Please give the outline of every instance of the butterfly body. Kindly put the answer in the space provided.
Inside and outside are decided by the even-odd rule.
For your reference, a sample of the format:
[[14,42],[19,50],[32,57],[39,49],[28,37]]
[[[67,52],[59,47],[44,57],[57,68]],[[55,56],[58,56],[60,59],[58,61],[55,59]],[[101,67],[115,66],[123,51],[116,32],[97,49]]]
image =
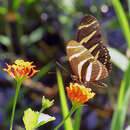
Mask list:
[[[89,82],[90,84],[93,83],[97,84],[99,80],[101,80],[107,77],[109,74],[111,67],[110,57],[109,53],[107,49],[102,43],[101,35],[98,22],[93,16],[89,15],[90,16],[86,16],[82,19],[78,28],[77,35],[77,41],[73,40],[69,42],[68,43],[66,48],[67,52],[67,55],[73,71],[78,78],[80,82],[84,83],[88,83]],[[99,86],[101,85],[99,82]]]

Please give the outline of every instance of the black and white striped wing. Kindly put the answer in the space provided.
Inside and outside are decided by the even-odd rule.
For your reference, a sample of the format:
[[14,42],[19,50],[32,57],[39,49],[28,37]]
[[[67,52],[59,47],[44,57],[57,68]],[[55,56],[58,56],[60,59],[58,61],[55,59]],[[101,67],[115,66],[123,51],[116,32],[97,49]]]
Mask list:
[[101,62],[96,59],[95,58],[89,51],[89,50],[82,45],[81,45],[76,41],[73,40],[71,41],[67,44],[66,50],[67,48],[67,55],[68,57],[73,71],[77,76],[81,82],[86,83],[84,82],[95,81],[100,80],[108,76],[108,72],[106,68]]
[[109,53],[107,49],[103,44],[102,40],[102,36],[100,30],[100,26],[96,18],[90,15],[83,17],[77,30],[77,34],[76,38],[77,42],[78,42],[86,48],[88,49],[91,54],[107,68],[108,72],[112,71],[111,70],[111,64],[110,57]]

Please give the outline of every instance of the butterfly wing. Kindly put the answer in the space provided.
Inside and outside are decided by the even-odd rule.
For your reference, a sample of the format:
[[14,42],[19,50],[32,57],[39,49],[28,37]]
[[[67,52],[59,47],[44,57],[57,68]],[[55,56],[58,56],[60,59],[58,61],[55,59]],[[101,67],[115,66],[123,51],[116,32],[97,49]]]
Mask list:
[[108,87],[107,84],[104,83],[99,81],[93,81],[88,83],[92,86],[93,86],[105,88]]
[[92,55],[106,67],[109,73],[111,70],[111,65],[110,56],[108,51],[106,47],[103,45],[102,38],[100,30],[100,26],[96,18],[90,15],[83,17],[77,30],[77,33],[76,40],[82,45],[90,51]]
[[80,81],[85,83],[86,82],[91,81],[100,80],[108,76],[108,72],[106,68],[101,62],[96,59],[95,58],[89,51],[89,50],[82,45],[81,45],[76,41],[73,40],[71,41],[67,44],[66,51],[67,49],[67,55],[69,59],[73,72],[76,74]]

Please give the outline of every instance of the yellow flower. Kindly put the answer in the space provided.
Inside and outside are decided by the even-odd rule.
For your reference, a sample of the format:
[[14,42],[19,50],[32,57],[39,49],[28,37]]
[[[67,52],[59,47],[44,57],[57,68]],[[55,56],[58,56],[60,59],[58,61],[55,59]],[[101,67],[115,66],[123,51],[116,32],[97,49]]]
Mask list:
[[76,83],[70,83],[70,85],[71,86],[67,87],[66,86],[67,94],[70,100],[74,103],[79,104],[87,102],[88,100],[94,97],[95,93],[93,92],[92,92],[91,88],[87,88],[83,85],[80,85]]
[[10,65],[6,63],[6,64],[8,68],[6,69],[7,68],[2,69],[7,72],[8,72],[9,75],[16,80],[22,80],[30,78],[36,73],[40,71],[38,70],[33,69],[35,68],[35,66],[31,64],[34,62],[26,62],[23,60],[16,60],[14,64],[12,65]]

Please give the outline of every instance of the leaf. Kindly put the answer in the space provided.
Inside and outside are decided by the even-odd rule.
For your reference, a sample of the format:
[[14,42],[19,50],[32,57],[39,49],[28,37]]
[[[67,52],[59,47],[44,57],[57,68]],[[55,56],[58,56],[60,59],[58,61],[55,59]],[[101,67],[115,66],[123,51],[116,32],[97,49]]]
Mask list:
[[9,38],[7,36],[1,35],[0,36],[0,40],[1,44],[5,45],[6,47],[10,46],[10,42],[11,43]]
[[[40,126],[45,124],[51,121],[53,121],[57,118],[47,115],[49,114],[45,114],[41,113],[38,118],[38,121],[36,126],[34,127],[36,128],[40,127]],[[39,113],[38,112],[38,114],[39,114]]]
[[127,69],[129,61],[128,58],[117,50],[113,48],[108,48],[108,50],[109,50],[112,62],[120,69],[123,71],[125,71]]
[[45,124],[51,121],[55,120],[55,117],[50,116],[47,114],[45,114],[33,111],[31,108],[28,108],[28,109],[24,111],[23,121],[25,126],[26,130],[32,130],[32,129],[40,127],[40,126]]
[[31,34],[27,36],[28,35],[23,35],[20,40],[20,41],[23,45],[30,46],[34,43],[41,39],[43,37],[44,31],[42,27],[40,27],[38,28],[31,33]]
[[33,78],[33,80],[37,80],[44,76],[46,73],[47,75],[47,72],[51,70],[56,64],[55,65],[54,61],[51,61],[51,62],[41,68],[39,73],[36,74]]
[[[57,74],[57,78],[59,91],[60,101],[62,109],[62,115],[65,120],[66,115],[67,116],[69,112],[67,105],[68,107],[67,102],[65,92],[63,83],[61,73],[58,69],[56,70]],[[64,124],[65,130],[73,130],[72,123],[70,118],[68,118],[65,122]]]
[[130,37],[129,39],[130,33],[130,28],[126,15],[122,6],[119,0],[112,0],[113,5],[117,15],[119,23],[120,23],[122,30],[124,34],[126,40],[129,48],[130,48]]
[[36,126],[38,119],[38,114],[30,108],[28,108],[28,109],[24,111],[23,121],[25,126],[26,130],[31,130]]
[[124,125],[125,120],[126,112],[128,105],[128,104],[130,97],[130,82],[129,78],[130,70],[130,62],[129,65],[124,75],[121,85],[120,92],[118,98],[118,102],[117,107],[114,112],[112,120],[111,129],[112,130],[122,130]]

